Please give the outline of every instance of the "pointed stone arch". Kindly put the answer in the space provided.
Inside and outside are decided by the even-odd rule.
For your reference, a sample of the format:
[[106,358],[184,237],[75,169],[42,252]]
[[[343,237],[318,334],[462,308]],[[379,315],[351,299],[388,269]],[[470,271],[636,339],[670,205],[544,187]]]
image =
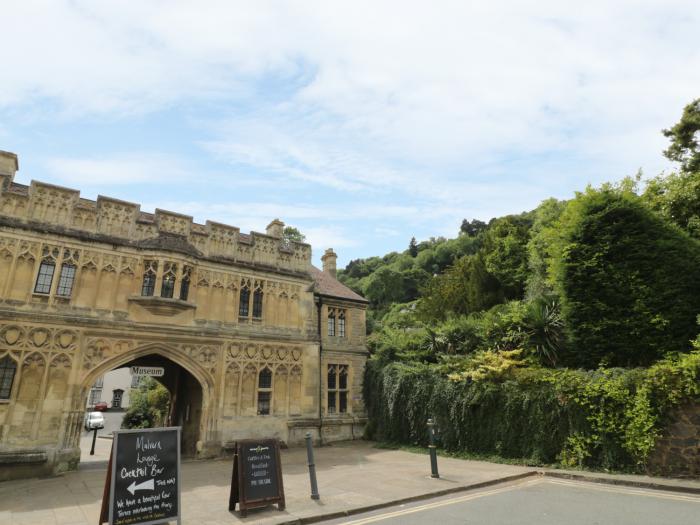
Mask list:
[[123,366],[137,359],[158,356],[179,366],[191,375],[201,387],[201,414],[199,424],[199,442],[196,449],[206,448],[208,443],[214,441],[214,435],[216,428],[214,420],[215,414],[215,382],[212,373],[182,350],[163,343],[149,343],[106,358],[100,361],[83,376],[80,385],[80,394],[74,398],[75,409],[84,411],[89,390],[96,380],[107,372]]

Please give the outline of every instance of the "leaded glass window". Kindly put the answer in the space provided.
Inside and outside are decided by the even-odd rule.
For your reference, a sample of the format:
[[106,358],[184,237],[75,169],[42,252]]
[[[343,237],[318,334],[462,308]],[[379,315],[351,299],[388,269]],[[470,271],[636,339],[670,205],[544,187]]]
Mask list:
[[63,263],[62,266],[56,293],[60,296],[69,297],[72,293],[76,271],[76,265]]
[[250,291],[247,285],[244,285],[241,289],[240,293],[239,312],[239,317],[243,317],[248,318],[249,314]]
[[272,371],[266,367],[260,371],[258,379],[258,404],[257,411],[259,415],[269,415],[271,410],[272,379]]
[[0,399],[9,399],[11,394],[13,382],[17,367],[16,363],[10,356],[6,355],[0,361]]
[[262,317],[263,305],[263,291],[258,287],[255,291],[253,295],[253,311],[252,316],[258,319]]
[[154,294],[156,281],[157,267],[157,261],[146,261],[145,264],[145,272],[144,270],[142,289],[141,296],[153,296]]
[[51,290],[51,286],[55,269],[55,262],[50,259],[42,261],[38,273],[34,292],[40,294],[49,294]]

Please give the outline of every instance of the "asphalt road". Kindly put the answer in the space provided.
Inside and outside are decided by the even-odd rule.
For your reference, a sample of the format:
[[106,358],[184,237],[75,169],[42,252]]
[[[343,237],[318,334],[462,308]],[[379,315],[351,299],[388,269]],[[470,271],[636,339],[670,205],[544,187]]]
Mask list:
[[512,485],[495,487],[382,510],[372,513],[325,522],[328,525],[367,525],[371,524],[392,525],[416,525],[420,524],[453,525],[681,525],[700,525],[700,496],[588,483],[541,478]]

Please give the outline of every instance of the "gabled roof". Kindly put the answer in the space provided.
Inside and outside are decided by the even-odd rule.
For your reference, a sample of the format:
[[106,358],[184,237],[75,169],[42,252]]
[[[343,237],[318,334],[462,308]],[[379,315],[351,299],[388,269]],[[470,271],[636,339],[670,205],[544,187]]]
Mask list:
[[334,278],[329,274],[320,270],[312,265],[310,273],[314,281],[314,292],[320,295],[364,303],[368,303],[367,300]]

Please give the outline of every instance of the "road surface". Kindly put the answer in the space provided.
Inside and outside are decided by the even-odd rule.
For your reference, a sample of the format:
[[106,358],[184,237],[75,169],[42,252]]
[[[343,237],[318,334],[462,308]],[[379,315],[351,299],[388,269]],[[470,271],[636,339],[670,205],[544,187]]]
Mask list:
[[700,525],[700,496],[623,487],[586,482],[577,482],[547,478],[539,478],[510,485],[493,487],[479,491],[468,492],[386,509],[373,513],[324,522],[328,525],[425,525],[614,525]]

